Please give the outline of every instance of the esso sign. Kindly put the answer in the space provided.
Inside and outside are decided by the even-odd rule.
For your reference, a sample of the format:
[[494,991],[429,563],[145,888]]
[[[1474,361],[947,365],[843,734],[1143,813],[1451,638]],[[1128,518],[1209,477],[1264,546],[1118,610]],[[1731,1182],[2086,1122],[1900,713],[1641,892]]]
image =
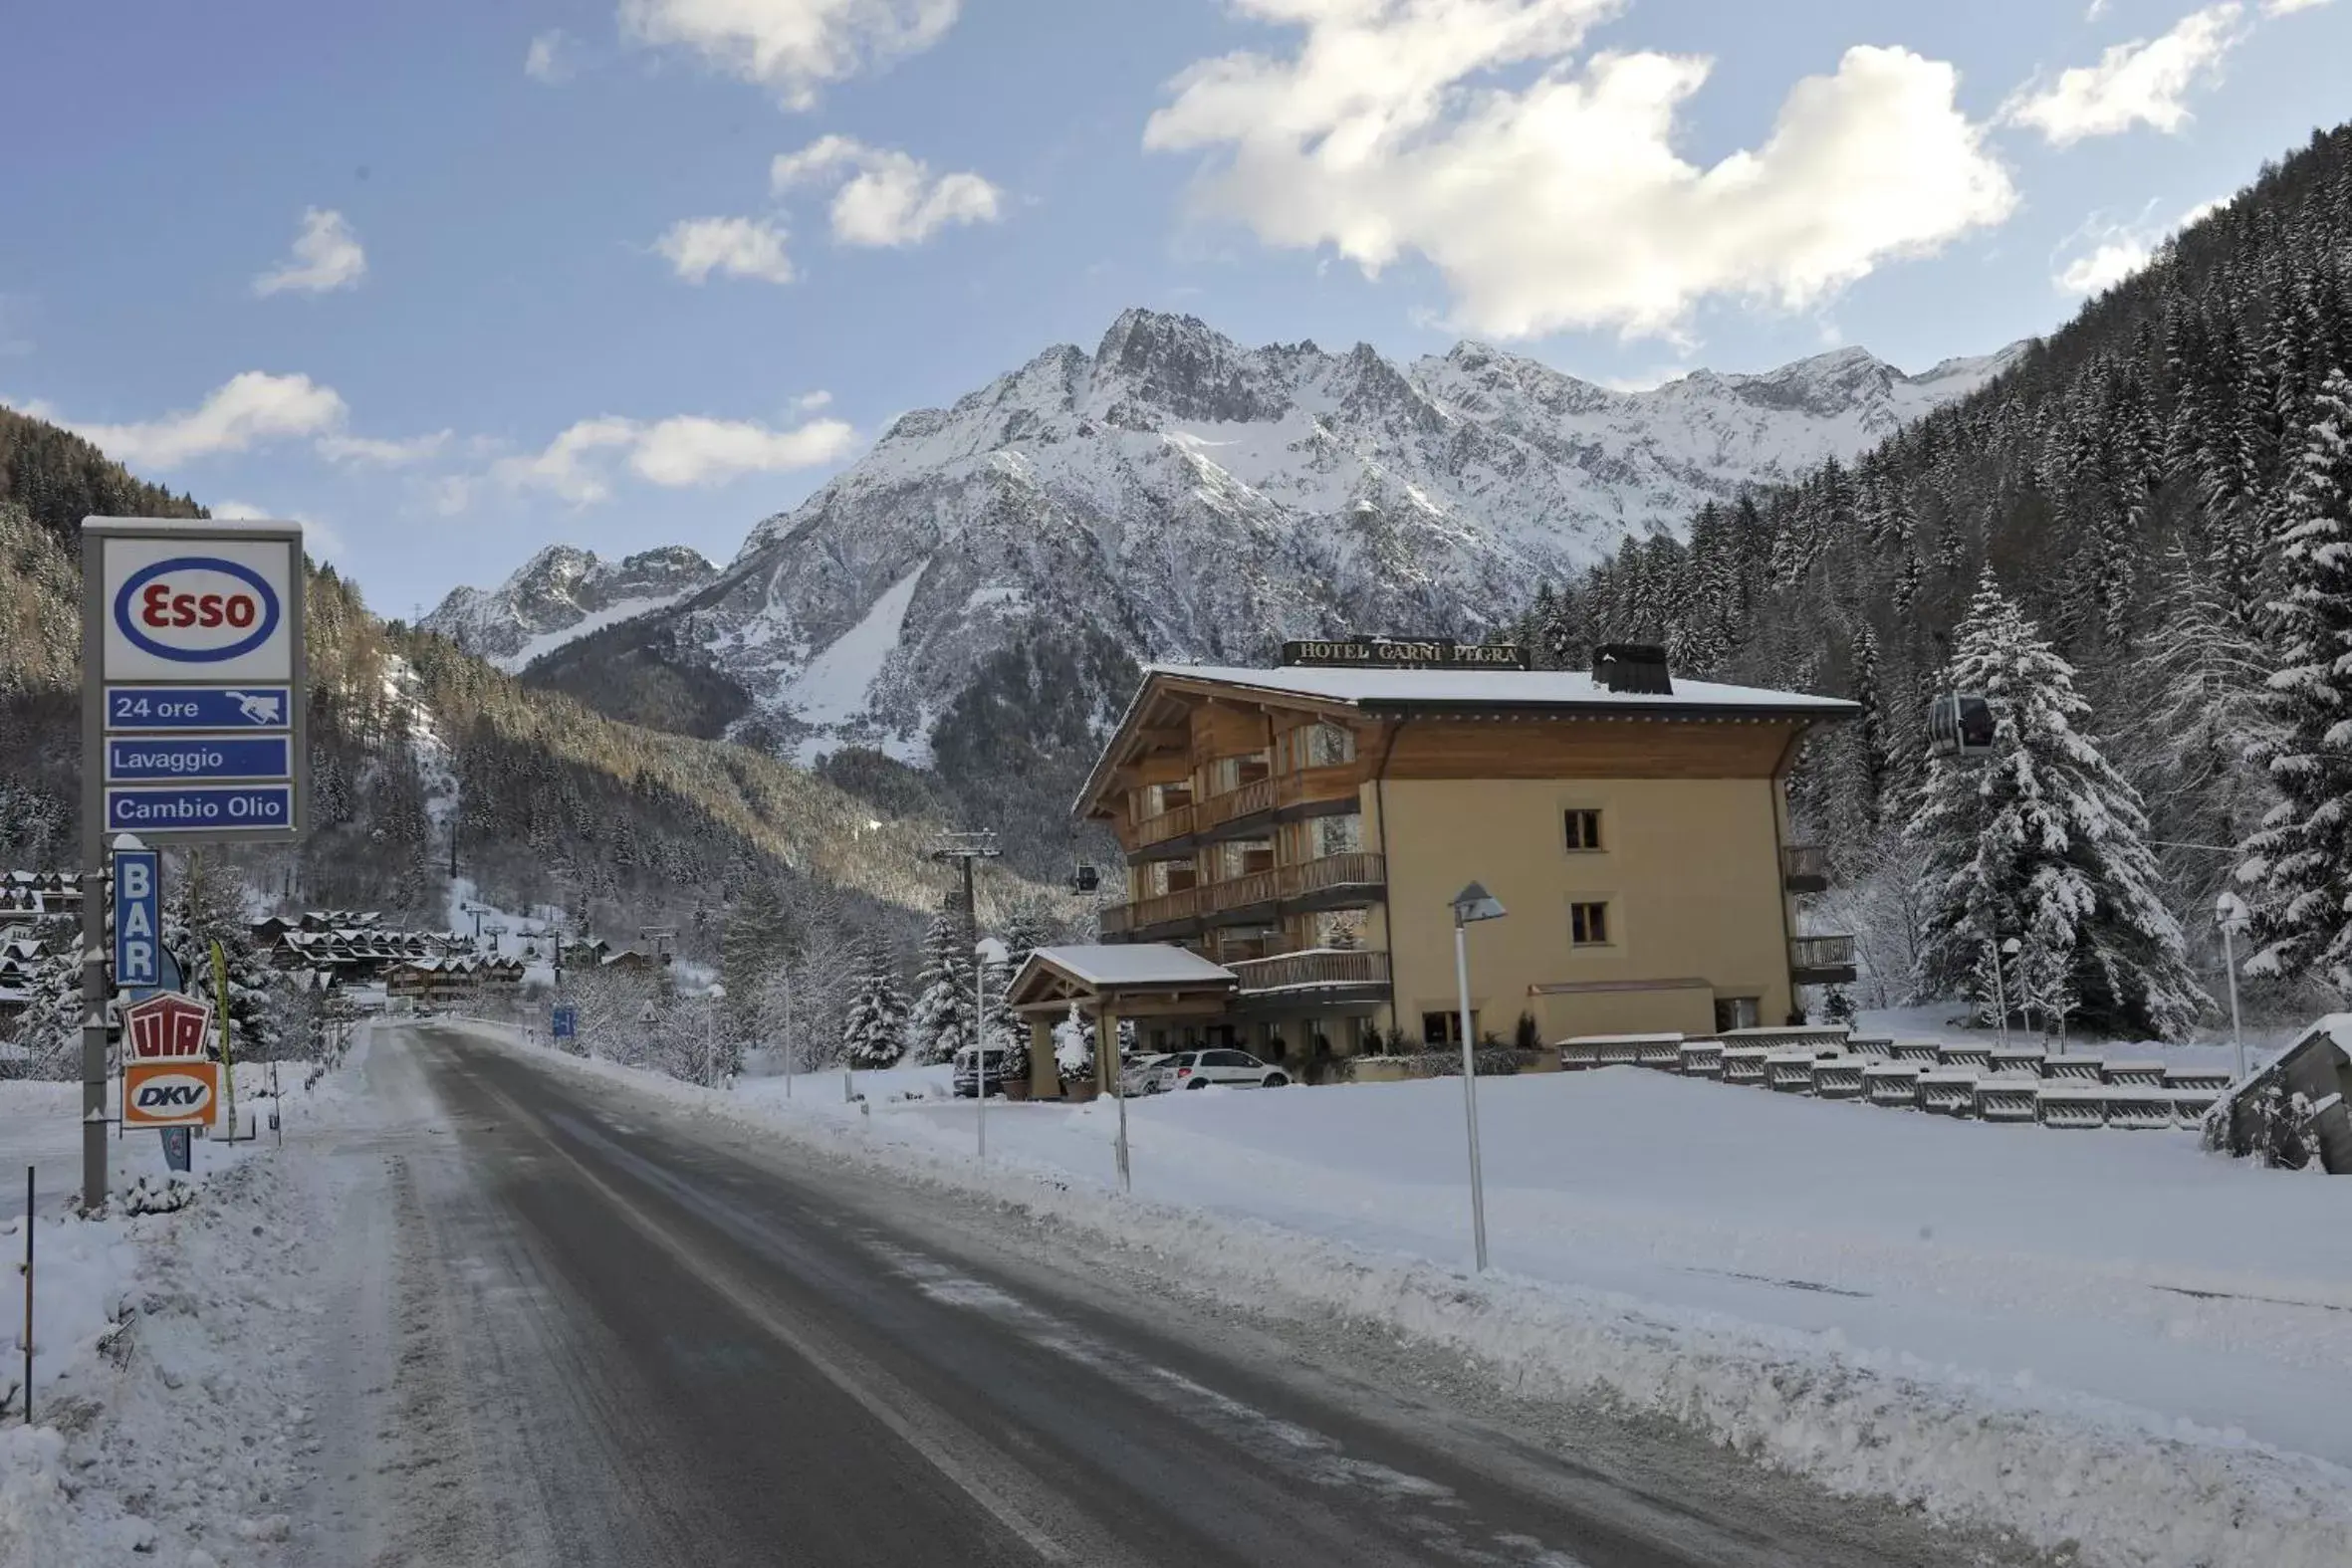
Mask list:
[[241,562],[216,557],[189,555],[157,561],[127,575],[118,589],[113,607],[116,626],[132,646],[154,657],[178,663],[205,665],[236,659],[262,646],[275,635],[284,616],[278,592],[261,572]]

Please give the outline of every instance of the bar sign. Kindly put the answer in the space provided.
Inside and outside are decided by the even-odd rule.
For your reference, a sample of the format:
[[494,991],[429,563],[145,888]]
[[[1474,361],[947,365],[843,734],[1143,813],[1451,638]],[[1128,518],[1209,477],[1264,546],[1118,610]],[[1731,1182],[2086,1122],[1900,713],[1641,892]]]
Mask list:
[[160,988],[159,858],[155,850],[115,850],[113,860],[115,905],[114,955],[115,983],[118,989],[135,990]]

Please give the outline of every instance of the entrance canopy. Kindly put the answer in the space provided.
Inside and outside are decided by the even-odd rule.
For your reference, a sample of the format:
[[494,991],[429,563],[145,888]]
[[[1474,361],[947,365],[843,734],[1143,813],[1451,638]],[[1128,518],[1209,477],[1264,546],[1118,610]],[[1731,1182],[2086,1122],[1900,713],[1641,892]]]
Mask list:
[[1094,1013],[1106,1008],[1125,1018],[1214,1016],[1228,1009],[1240,983],[1233,972],[1181,947],[1164,944],[1125,944],[1039,948],[1034,950],[1009,989],[1011,1010],[1029,1017],[1050,1019],[1064,1014],[1072,1005]]

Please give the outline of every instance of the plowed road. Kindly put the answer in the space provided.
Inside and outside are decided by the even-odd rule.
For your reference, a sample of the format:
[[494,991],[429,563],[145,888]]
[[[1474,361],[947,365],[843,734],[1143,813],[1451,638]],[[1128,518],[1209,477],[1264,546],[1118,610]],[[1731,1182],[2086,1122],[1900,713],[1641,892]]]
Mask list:
[[982,1205],[860,1175],[460,1031],[428,1025],[382,1036],[364,1066],[375,1092],[405,1113],[337,1151],[346,1196],[338,1243],[363,1259],[336,1307],[349,1332],[322,1375],[330,1429],[308,1548],[331,1568],[608,1565],[1079,1564],[1351,1568],[1436,1562],[1597,1568],[1883,1568],[1981,1559],[1903,1519],[1805,1493],[1709,1450],[1593,1417],[1541,1419],[1374,1334],[1248,1319]]

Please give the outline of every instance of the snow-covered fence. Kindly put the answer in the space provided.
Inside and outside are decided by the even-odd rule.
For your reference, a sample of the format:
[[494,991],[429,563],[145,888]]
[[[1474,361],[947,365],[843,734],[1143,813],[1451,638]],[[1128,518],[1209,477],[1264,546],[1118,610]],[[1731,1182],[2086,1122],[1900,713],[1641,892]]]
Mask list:
[[1764,1079],[1766,1087],[1779,1093],[1813,1093],[1816,1056],[1810,1046],[1792,1049],[1770,1051],[1764,1058]]
[[1766,1060],[1771,1053],[1768,1047],[1758,1045],[1733,1045],[1727,1041],[1723,1051],[1724,1083],[1763,1087],[1767,1081]]
[[1889,1108],[1916,1109],[1920,1104],[1920,1077],[1929,1068],[1917,1061],[1868,1062],[1863,1069],[1863,1094],[1869,1105]]
[[1679,1071],[1686,1076],[1721,1079],[1724,1072],[1724,1046],[1720,1040],[1712,1039],[1691,1040],[1687,1039],[1677,1048]]
[[1976,1116],[1989,1122],[2031,1123],[2037,1119],[2039,1080],[2034,1078],[2011,1076],[1997,1076],[1980,1080],[1977,1085]]
[[1969,1116],[1974,1113],[1978,1073],[1973,1069],[1944,1066],[1924,1070],[1919,1078],[1921,1108],[1931,1113],[1959,1117]]
[[1937,1040],[1907,1040],[1898,1039],[1891,1041],[1887,1053],[1893,1061],[1919,1064],[1925,1066],[1933,1066],[1938,1063],[1941,1046]]
[[1936,1057],[1938,1065],[1947,1069],[1989,1073],[1994,1070],[1992,1058],[1993,1049],[1991,1045],[1967,1042],[1941,1044]]

